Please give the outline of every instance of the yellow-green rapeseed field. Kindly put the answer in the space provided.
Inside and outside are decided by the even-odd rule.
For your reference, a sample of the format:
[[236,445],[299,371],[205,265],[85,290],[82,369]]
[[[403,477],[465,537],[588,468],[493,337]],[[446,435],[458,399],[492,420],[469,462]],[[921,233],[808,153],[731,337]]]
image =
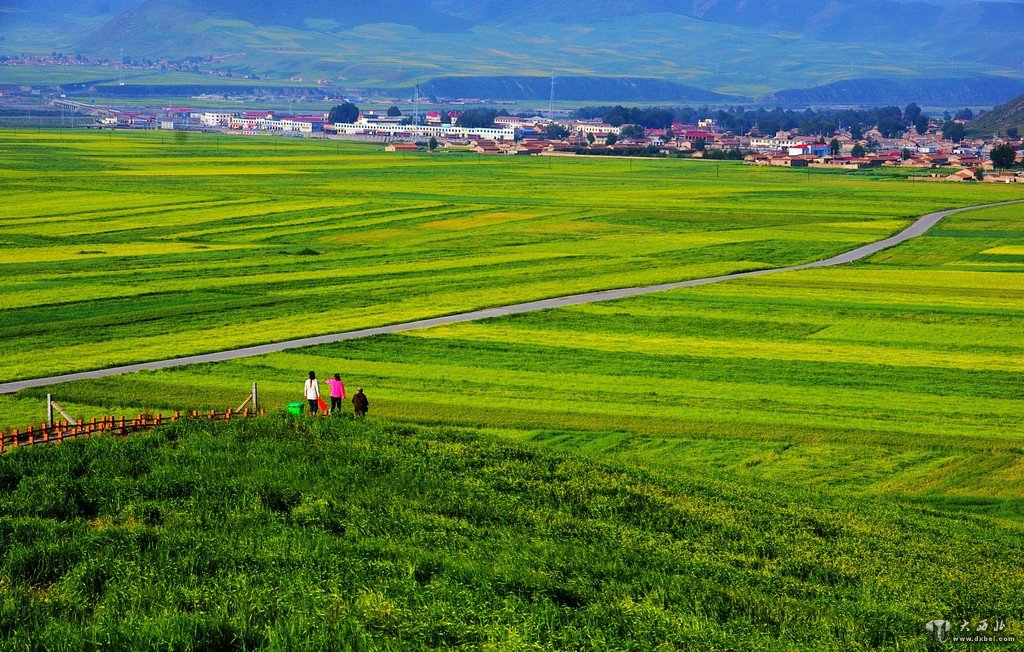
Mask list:
[[171,357],[410,320],[576,292],[655,283],[810,261],[889,235],[917,215],[937,209],[1019,196],[1013,188],[911,184],[899,179],[745,168],[735,164],[668,160],[616,161],[590,159],[387,154],[378,146],[359,146],[320,140],[150,133],[118,134],[8,131],[0,134],[0,181],[4,188],[0,238],[0,380],[13,380]]
[[[268,417],[217,422],[190,419],[128,438],[105,437],[7,451],[0,464],[0,649],[236,649],[464,649],[935,650],[930,620],[988,624],[1021,641],[1024,467],[1020,440],[1024,417],[1024,207],[1017,205],[956,214],[921,237],[849,266],[753,277],[676,291],[296,350],[235,361],[61,384],[0,397],[0,431],[43,420],[46,393],[82,417],[237,406],[256,380]],[[1020,198],[1020,188],[909,183],[892,174],[816,174],[681,161],[550,160],[387,155],[375,149],[310,140],[0,133],[0,171],[8,198],[0,222],[0,377],[6,380],[391,322],[540,297],[809,261],[883,237],[932,209]],[[370,418],[300,416],[287,415],[309,369],[367,388]]]
[[[220,407],[239,402],[254,380],[271,408],[300,398],[301,380],[309,368],[369,387],[375,415],[418,423],[466,426],[674,468],[711,466],[756,479],[875,495],[1016,519],[1023,513],[1024,466],[1019,461],[1024,303],[1021,207],[1009,206],[953,216],[927,235],[855,265],[754,278],[639,298],[458,325],[219,364],[70,384],[55,389],[64,401],[87,416],[109,412]],[[46,246],[72,270],[65,279],[56,268],[42,279],[5,278],[5,356],[13,377],[185,353],[392,322],[571,292],[679,279],[811,260],[885,236],[906,224],[909,217],[942,207],[1017,198],[1019,189],[934,184],[671,161],[618,161],[400,157],[317,142],[281,141],[278,160],[266,150],[271,167],[325,168],[308,173],[323,184],[261,198],[229,193],[220,180],[197,183],[219,189],[213,209],[181,194],[174,201],[193,208],[169,212],[155,196],[141,209],[118,208],[105,217],[51,218],[62,230],[79,221],[93,254]],[[39,420],[41,389],[0,400],[2,422],[8,427]],[[215,160],[245,159],[271,144],[225,139],[207,147]],[[17,208],[2,237],[47,223],[41,203]],[[70,188],[68,195],[145,204],[141,188],[128,195]],[[36,247],[24,247],[10,270],[41,270]],[[161,144],[153,135],[125,146],[164,153],[190,144]],[[106,135],[73,146],[116,159]],[[143,156],[132,172],[164,170],[158,189],[177,174]],[[86,332],[66,335],[75,322]],[[304,246],[321,255],[297,255]]]

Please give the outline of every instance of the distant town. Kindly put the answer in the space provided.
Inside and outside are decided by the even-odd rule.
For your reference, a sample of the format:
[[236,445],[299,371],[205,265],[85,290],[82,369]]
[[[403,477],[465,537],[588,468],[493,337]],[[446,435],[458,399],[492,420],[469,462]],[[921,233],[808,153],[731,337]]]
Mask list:
[[[347,101],[328,112],[287,112],[265,109],[228,110],[191,107],[164,107],[160,109],[98,105],[58,96],[46,101],[50,110],[91,116],[90,122],[76,126],[95,129],[149,129],[171,131],[213,131],[239,135],[273,135],[378,142],[389,152],[466,152],[494,155],[625,156],[741,160],[750,165],[847,170],[881,167],[901,167],[927,170],[912,179],[926,181],[1024,183],[1020,167],[1024,146],[1016,129],[982,138],[966,136],[973,114],[970,110],[930,119],[915,105],[857,113],[858,117],[876,119],[877,124],[838,125],[825,118],[813,117],[801,127],[785,128],[777,118],[746,126],[752,113],[717,112],[721,119],[705,117],[686,122],[673,119],[667,110],[604,107],[604,115],[590,117],[586,111],[544,110],[517,114],[478,108],[454,110],[429,105],[411,109],[363,110]],[[650,126],[652,113],[659,126]]]

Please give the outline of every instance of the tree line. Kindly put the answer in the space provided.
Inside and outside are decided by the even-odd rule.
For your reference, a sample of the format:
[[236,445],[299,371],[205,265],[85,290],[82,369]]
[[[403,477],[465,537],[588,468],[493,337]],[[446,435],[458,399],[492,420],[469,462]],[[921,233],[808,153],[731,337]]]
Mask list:
[[[804,134],[830,136],[843,129],[849,130],[854,140],[860,140],[865,130],[875,126],[885,138],[892,138],[909,131],[925,134],[933,118],[924,113],[916,103],[912,103],[903,109],[891,106],[860,110],[856,109],[751,109],[738,108],[719,109],[684,107],[657,107],[591,106],[576,110],[571,117],[578,119],[600,119],[611,126],[636,125],[648,129],[657,128],[668,129],[675,122],[694,124],[703,119],[713,118],[720,128],[741,135],[749,135],[755,128],[762,134],[768,135],[797,128]],[[510,115],[506,110],[472,108],[464,111],[458,122],[461,126],[476,128],[492,127],[497,116]],[[951,141],[960,142],[966,135],[964,125],[955,120],[971,120],[975,115],[968,107],[953,114],[945,111],[941,117],[943,134]],[[328,118],[332,122],[354,122],[360,113],[359,108],[354,104],[347,102],[332,108]],[[396,106],[388,110],[388,115],[401,115]],[[532,117],[524,113],[519,117]]]
[[[915,102],[902,109],[896,106],[877,107],[870,109],[811,109],[799,110],[776,108],[745,109],[741,107],[722,109],[683,107],[656,107],[592,106],[579,109],[572,116],[579,119],[599,119],[615,127],[627,124],[635,124],[647,128],[669,128],[674,121],[693,125],[703,119],[714,119],[720,128],[741,135],[748,135],[756,128],[762,135],[798,129],[805,134],[831,135],[842,129],[850,130],[854,138],[859,140],[866,129],[876,126],[884,137],[891,138],[911,130],[924,134],[932,120]],[[974,116],[972,109],[966,108],[953,114],[943,112],[943,132],[955,143],[965,138],[964,126],[954,120],[971,120]]]
[[[804,134],[828,137],[845,128],[854,140],[862,140],[866,128],[875,127],[886,138],[893,138],[911,130],[924,135],[933,120],[914,102],[901,109],[895,105],[869,109],[806,109],[801,111],[780,108],[770,109],[761,108],[748,110],[743,108],[719,109],[684,107],[656,107],[592,106],[578,109],[570,116],[576,119],[599,119],[615,127],[623,127],[622,137],[642,137],[644,129],[670,129],[674,122],[694,124],[703,119],[713,118],[721,129],[740,135],[750,135],[755,129],[765,135],[797,129]],[[966,136],[966,127],[960,122],[975,118],[972,109],[964,108],[954,114],[943,112],[941,130],[946,139],[959,144]],[[478,108],[464,110],[458,121],[459,125],[470,128],[491,128],[498,116],[510,115],[508,111]],[[327,119],[334,123],[353,123],[360,114],[360,108],[349,101],[332,108]],[[546,132],[549,138],[563,138],[569,134],[563,127],[552,123]],[[401,116],[399,108],[392,105],[387,112],[389,116]],[[1017,128],[1007,129],[1007,137],[1018,137]],[[835,154],[839,143],[833,139],[829,147]],[[854,155],[862,155],[864,149],[858,145]],[[442,121],[449,122],[446,110]],[[520,117],[532,117],[524,113]]]

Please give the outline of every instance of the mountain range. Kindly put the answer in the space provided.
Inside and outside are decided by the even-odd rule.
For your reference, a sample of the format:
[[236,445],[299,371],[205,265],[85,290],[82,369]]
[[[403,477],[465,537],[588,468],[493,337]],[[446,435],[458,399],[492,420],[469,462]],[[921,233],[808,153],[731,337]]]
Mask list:
[[[857,79],[861,103],[878,102],[890,81],[923,89],[931,79],[955,80],[935,96],[944,103],[989,105],[1013,98],[1024,75],[1024,0],[993,2],[966,0],[655,0],[564,0],[560,2],[489,0],[311,0],[288,4],[275,0],[79,0],[0,0],[0,54],[61,51],[101,57],[142,59],[214,57],[218,69],[261,77],[326,79],[344,88],[398,88],[455,78],[547,78],[554,69],[561,78],[649,79],[644,84],[661,92],[675,85],[738,98],[768,97],[786,104],[793,96],[780,91],[813,89],[816,96],[849,104],[840,89]],[[635,91],[629,101],[664,101],[663,95],[637,96],[637,84],[625,85]],[[1000,92],[998,80],[1006,80],[1006,92]],[[966,80],[958,92],[956,80]]]

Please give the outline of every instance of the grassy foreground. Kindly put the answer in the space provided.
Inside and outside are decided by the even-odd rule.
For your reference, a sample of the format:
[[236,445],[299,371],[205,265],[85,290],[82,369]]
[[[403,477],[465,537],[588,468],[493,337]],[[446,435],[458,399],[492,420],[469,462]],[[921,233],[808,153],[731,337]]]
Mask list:
[[180,649],[476,649],[929,650],[924,623],[934,618],[1012,617],[1024,611],[1021,538],[979,520],[797,490],[767,489],[706,473],[678,472],[668,476],[450,429],[424,429],[339,418],[310,420],[270,417],[222,424],[182,423],[123,441],[107,437],[0,455],[0,650]]

